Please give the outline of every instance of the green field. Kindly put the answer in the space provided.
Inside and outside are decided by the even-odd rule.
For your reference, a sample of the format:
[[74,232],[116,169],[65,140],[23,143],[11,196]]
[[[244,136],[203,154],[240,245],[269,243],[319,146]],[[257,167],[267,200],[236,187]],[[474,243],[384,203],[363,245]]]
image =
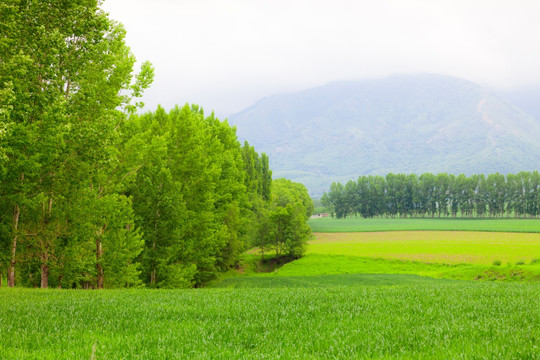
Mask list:
[[431,263],[441,263],[456,264],[460,263],[477,264],[491,264],[496,260],[500,260],[503,264],[520,262],[529,263],[535,259],[540,259],[540,233],[457,232],[429,231],[395,231],[393,232],[330,233],[321,233],[315,234],[315,240],[311,241],[308,248],[308,254],[340,255],[392,259],[410,260]]
[[259,274],[256,276],[312,276],[332,274],[413,274],[437,278],[469,280],[540,281],[540,233],[517,233],[438,231],[391,231],[389,232],[332,233],[316,233],[314,240],[310,241],[305,256],[284,266],[273,273],[267,274]]
[[538,304],[540,285],[524,283],[480,283],[433,280],[412,276],[341,275],[337,277],[310,277],[310,283],[303,287],[291,286],[292,279],[283,278],[269,287],[266,278],[251,278],[248,289],[159,290],[77,291],[10,289],[0,289],[0,332],[2,336],[0,355],[2,359],[230,359],[393,359],[414,358],[421,359],[475,358],[498,359],[537,359],[540,355],[540,308]]
[[[234,271],[212,284],[212,288],[184,290],[109,290],[101,291],[0,289],[0,359],[379,359],[540,359],[540,267],[539,254],[540,234],[430,231],[414,232],[335,233],[317,234],[304,257],[289,263],[271,273],[253,273],[257,255],[245,254],[242,272]],[[499,266],[493,265],[493,259],[502,260]]]
[[259,276],[275,277],[304,276],[317,276],[331,274],[412,274],[435,278],[463,280],[516,281],[540,282],[540,262],[530,263],[522,265],[503,265],[499,266],[479,264],[453,264],[431,263],[363,257],[338,255],[316,254],[309,254],[300,259],[285,265],[274,273]]
[[540,233],[540,219],[487,219],[449,218],[425,218],[421,219],[413,218],[389,219],[384,218],[380,219],[368,219],[352,217],[344,219],[337,219],[329,217],[309,219],[309,224],[314,232],[318,233],[339,232],[364,232],[387,231],[469,231],[517,232]]

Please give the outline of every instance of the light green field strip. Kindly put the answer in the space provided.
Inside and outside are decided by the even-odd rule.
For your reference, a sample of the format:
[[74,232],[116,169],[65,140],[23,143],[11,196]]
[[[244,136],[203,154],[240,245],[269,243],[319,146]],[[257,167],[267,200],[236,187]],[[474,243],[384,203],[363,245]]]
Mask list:
[[412,219],[408,218],[404,219],[371,219],[357,218],[353,217],[344,219],[327,218],[310,219],[309,222],[313,232],[363,232],[386,231],[473,231],[496,232],[519,232],[540,233],[540,219],[496,219],[438,218]]
[[339,255],[376,258],[408,260],[432,263],[439,263],[456,264],[460,263],[479,264],[491,264],[496,260],[500,260],[503,264],[523,261],[529,263],[534,259],[540,259],[540,233],[519,233],[432,231],[394,231],[390,232],[333,233],[315,233],[315,240],[310,241],[307,250],[307,254]]
[[346,274],[400,274],[417,275],[438,278],[461,280],[487,280],[540,282],[540,261],[533,264],[528,263],[523,265],[507,264],[498,266],[483,264],[455,264],[427,263],[416,261],[398,260],[341,255],[309,254],[285,265],[273,273],[261,275],[280,277],[303,277]]

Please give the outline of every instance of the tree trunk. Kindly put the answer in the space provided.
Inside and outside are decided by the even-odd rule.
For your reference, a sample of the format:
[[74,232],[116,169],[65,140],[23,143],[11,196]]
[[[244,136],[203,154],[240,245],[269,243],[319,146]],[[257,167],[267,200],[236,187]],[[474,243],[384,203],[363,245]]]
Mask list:
[[[48,281],[50,268],[49,265],[49,255],[48,246],[49,240],[47,236],[42,235],[40,238],[41,244],[41,263],[40,267],[41,277],[40,287],[43,289],[48,288]],[[43,215],[42,231],[46,234],[46,230],[47,225],[51,222],[52,216],[52,206],[53,202],[52,200],[52,196],[49,196],[47,204],[46,211]]]
[[18,204],[14,207],[13,220],[13,230],[14,235],[11,248],[11,258],[7,276],[8,286],[13,288],[15,284],[15,269],[16,255],[16,251],[18,236],[18,226],[20,215],[20,208]]
[[[154,261],[152,261],[152,270],[150,276],[150,284],[153,288],[155,286],[156,278],[156,266]],[[156,245],[155,240],[152,245],[153,253],[153,257],[155,257],[155,255]],[[157,229],[157,226],[156,227]]]
[[44,247],[43,240],[42,241],[42,245],[41,243],[42,249],[40,259],[41,260],[40,271],[40,279],[41,277],[40,287],[44,289],[48,288],[49,266],[48,262],[49,258],[47,249]]
[[103,268],[101,263],[102,259],[103,249],[102,251],[102,246],[101,237],[98,237],[96,241],[96,260],[97,280],[97,284],[96,284],[98,289],[103,289],[104,277],[104,273]]
[[103,251],[102,242],[102,238],[107,228],[107,224],[106,224],[98,231],[96,239],[96,268],[97,272],[96,277],[96,285],[97,289],[104,289],[104,270],[102,264]]
[[40,287],[43,289],[48,287],[49,268],[50,267],[46,264],[42,264],[41,267],[41,283]]
[[279,256],[279,236],[278,238],[279,224],[278,227],[278,231],[276,233],[275,239],[275,243],[276,249],[275,247],[276,252],[276,256]]

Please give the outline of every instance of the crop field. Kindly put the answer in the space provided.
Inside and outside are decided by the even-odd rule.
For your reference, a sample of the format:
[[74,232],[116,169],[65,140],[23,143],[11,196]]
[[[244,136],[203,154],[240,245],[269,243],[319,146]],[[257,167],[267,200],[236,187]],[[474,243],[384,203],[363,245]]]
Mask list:
[[378,218],[368,219],[352,217],[344,219],[337,219],[329,217],[323,218],[315,218],[308,220],[313,232],[319,233],[322,232],[326,233],[331,232],[364,232],[387,231],[474,231],[497,232],[513,232],[540,233],[540,219],[509,219],[505,218],[499,219],[479,219],[457,218],[406,218],[394,219]]
[[[0,288],[0,359],[357,359],[540,359],[540,260],[540,233],[520,233],[421,231],[394,231],[390,232],[337,233],[319,233],[309,244],[307,254],[271,273],[255,274],[249,269],[214,282],[211,288],[183,290],[105,290],[97,291],[12,289]],[[245,259],[255,259],[256,255],[248,254]],[[493,260],[500,260],[500,265],[494,265]]]
[[258,276],[276,277],[305,276],[316,276],[332,274],[413,274],[436,278],[467,280],[527,281],[540,283],[540,262],[531,263],[520,265],[503,265],[499,266],[482,264],[455,264],[427,263],[416,261],[395,260],[352,256],[319,254],[308,254],[300,259],[287,264],[273,273],[269,274],[259,274]]
[[446,231],[396,231],[392,232],[325,233],[315,233],[315,240],[311,241],[308,248],[308,254],[316,254],[339,255],[408,260],[432,263],[439,263],[456,264],[460,263],[479,264],[490,264],[499,259],[503,264],[520,262],[529,263],[535,259],[540,259],[540,233],[517,233]]
[[212,359],[365,359],[375,358],[394,359],[411,358],[434,359],[463,358],[510,359],[537,359],[540,355],[540,308],[538,304],[540,285],[527,283],[479,283],[433,280],[412,276],[395,275],[386,277],[342,275],[338,277],[311,277],[309,286],[297,287],[290,286],[291,278],[268,286],[263,278],[251,278],[250,288],[225,289],[161,290],[76,291],[9,289],[0,289],[0,332],[2,336],[0,355],[1,359],[163,359],[167,358]]

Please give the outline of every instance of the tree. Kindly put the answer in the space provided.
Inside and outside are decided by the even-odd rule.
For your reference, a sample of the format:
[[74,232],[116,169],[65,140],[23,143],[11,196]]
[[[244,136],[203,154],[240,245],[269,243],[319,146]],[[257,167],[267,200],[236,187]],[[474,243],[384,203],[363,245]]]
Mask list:
[[436,190],[436,179],[434,175],[430,173],[424,173],[419,177],[421,197],[423,198],[423,211],[429,213],[433,218],[437,210],[437,200],[435,192]]
[[449,197],[449,193],[451,186],[451,182],[450,184],[451,179],[447,173],[439,173],[436,177],[435,197],[437,202],[437,208],[438,216],[441,217],[441,214],[446,215],[448,214]]
[[245,175],[244,182],[247,194],[247,207],[242,216],[242,222],[239,236],[245,239],[244,242],[247,246],[256,246],[259,250],[263,259],[266,252],[269,251],[273,243],[270,235],[272,225],[270,217],[272,174],[271,170],[269,169],[268,158],[264,153],[260,155],[249,144],[246,140],[242,147],[242,156],[244,165]]
[[129,135],[141,144],[138,155],[142,165],[127,192],[133,197],[133,203],[138,225],[144,234],[145,246],[140,257],[143,281],[152,287],[182,287],[197,286],[215,277],[218,272],[227,270],[235,265],[243,251],[254,242],[263,212],[264,183],[269,170],[265,170],[257,153],[246,143],[243,149],[237,140],[234,128],[211,115],[205,117],[202,108],[187,105],[182,108],[177,107],[167,113],[161,107],[155,112],[133,117],[127,126]]
[[489,174],[486,180],[486,189],[488,202],[489,212],[491,217],[496,216],[503,216],[505,209],[505,204],[507,201],[507,186],[506,181],[504,175],[497,173],[494,174]]
[[307,242],[311,236],[311,231],[307,221],[313,210],[313,204],[304,185],[282,178],[273,181],[272,186],[272,209],[270,216],[272,226],[271,237],[274,241],[274,246],[277,256],[286,255],[290,257],[297,258],[303,255]]
[[332,183],[332,184],[328,193],[325,192],[321,198],[321,202],[326,208],[330,209],[332,216],[336,216],[338,219],[346,217],[348,213],[348,209],[346,205],[346,202],[344,190],[344,186],[340,183]]
[[34,252],[24,259],[39,264],[41,275],[41,287],[47,287],[51,268],[63,252],[62,248],[70,234],[70,224],[67,220],[70,204],[68,190],[93,186],[103,197],[110,187],[112,175],[119,176],[118,168],[103,165],[116,164],[115,132],[126,116],[118,108],[132,111],[131,99],[137,97],[150,84],[153,72],[149,64],[145,63],[140,75],[132,84],[132,71],[135,60],[124,41],[125,32],[122,27],[108,18],[95,1],[72,1],[55,2],[5,0],[0,6],[0,17],[2,21],[2,37],[0,42],[0,95],[2,102],[0,113],[1,150],[3,179],[0,191],[10,215],[1,219],[4,229],[9,228],[10,255],[8,277],[8,285],[14,286],[18,245],[21,240]]

